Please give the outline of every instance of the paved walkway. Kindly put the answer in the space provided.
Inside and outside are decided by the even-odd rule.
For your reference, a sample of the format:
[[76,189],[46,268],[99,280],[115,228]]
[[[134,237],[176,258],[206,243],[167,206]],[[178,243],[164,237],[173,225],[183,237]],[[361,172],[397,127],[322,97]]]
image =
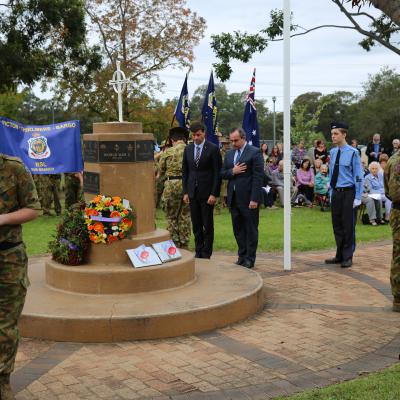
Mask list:
[[[129,342],[110,344],[76,344],[22,339],[17,359],[17,369],[13,376],[13,387],[18,392],[17,399],[63,400],[104,399],[155,399],[159,400],[232,399],[265,399],[327,385],[388,366],[399,360],[400,344],[400,314],[392,312],[389,279],[391,245],[388,241],[366,246],[359,246],[353,267],[347,270],[336,266],[325,266],[322,261],[334,253],[325,251],[293,254],[293,272],[283,272],[281,255],[260,254],[255,268],[264,278],[266,293],[265,309],[260,313],[241,323],[209,333],[164,340]],[[219,253],[216,258],[234,262],[235,256]]]

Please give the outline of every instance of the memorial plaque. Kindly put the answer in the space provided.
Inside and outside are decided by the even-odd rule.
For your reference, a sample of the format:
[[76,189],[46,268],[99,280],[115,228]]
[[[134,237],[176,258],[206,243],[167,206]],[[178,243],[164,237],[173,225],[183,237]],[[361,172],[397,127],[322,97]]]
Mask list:
[[84,192],[89,193],[96,194],[96,195],[100,193],[100,174],[98,173],[84,171],[83,178],[83,188]]
[[149,140],[144,140],[146,141],[137,141],[136,144],[136,161],[147,161],[154,160],[154,145],[153,141]]
[[85,141],[83,142],[84,148],[84,161],[89,162],[98,162],[99,160],[99,150],[98,141],[91,140],[89,141]]
[[121,163],[128,162],[135,162],[135,141],[99,141],[99,162]]

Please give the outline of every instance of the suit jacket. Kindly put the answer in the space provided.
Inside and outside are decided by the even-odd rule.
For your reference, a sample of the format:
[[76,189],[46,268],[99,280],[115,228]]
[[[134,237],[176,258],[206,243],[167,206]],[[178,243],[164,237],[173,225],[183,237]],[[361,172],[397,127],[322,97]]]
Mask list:
[[[374,146],[373,142],[369,142],[367,145],[366,151],[366,155],[368,158],[368,164],[369,164],[374,161],[378,161],[380,160],[376,160],[375,157],[370,155],[371,152],[374,152]],[[385,153],[385,149],[383,143],[379,143],[379,151],[377,152],[384,153]]]
[[236,150],[233,149],[227,152],[221,174],[223,179],[228,179],[228,197],[227,201],[230,208],[234,192],[235,190],[235,198],[237,205],[248,207],[251,200],[260,204],[262,201],[262,189],[264,178],[264,164],[261,150],[247,143],[241,156],[237,163],[245,163],[247,167],[246,171],[240,174],[233,175],[232,170],[234,166],[234,158]]
[[205,141],[198,165],[196,166],[194,158],[195,145],[192,143],[186,146],[183,158],[182,167],[183,193],[189,195],[189,199],[195,197],[196,186],[197,188],[197,195],[199,198],[206,199],[211,195],[219,198],[221,183],[220,171],[222,163],[219,148],[214,144],[208,141]]

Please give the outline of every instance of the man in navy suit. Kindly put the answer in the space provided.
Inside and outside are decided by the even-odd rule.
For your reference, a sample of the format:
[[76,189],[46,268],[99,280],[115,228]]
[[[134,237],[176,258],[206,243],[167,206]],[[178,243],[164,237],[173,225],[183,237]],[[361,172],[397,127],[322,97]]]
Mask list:
[[238,245],[238,259],[236,264],[249,268],[253,268],[255,263],[258,240],[259,208],[262,201],[262,190],[264,174],[264,164],[262,155],[260,149],[254,147],[246,142],[246,133],[240,128],[236,128],[229,134],[233,149],[226,153],[222,170],[222,178],[228,180],[228,191],[227,202],[230,209],[234,234]]
[[186,146],[184,153],[182,167],[182,176],[183,184],[184,202],[189,204],[190,208],[192,224],[195,241],[195,257],[209,259],[212,255],[214,236],[214,227],[213,214],[214,206],[220,193],[221,180],[220,173],[222,161],[218,146],[210,142],[205,140],[205,128],[203,124],[199,123],[194,123],[189,127],[192,134],[193,143]]

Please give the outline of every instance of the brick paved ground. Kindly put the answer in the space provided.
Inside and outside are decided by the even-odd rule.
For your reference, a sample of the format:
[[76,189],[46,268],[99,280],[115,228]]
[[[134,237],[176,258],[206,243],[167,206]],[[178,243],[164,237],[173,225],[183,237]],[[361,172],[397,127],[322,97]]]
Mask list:
[[[293,272],[282,272],[282,256],[271,254],[260,254],[255,268],[263,277],[266,289],[265,308],[261,313],[245,321],[214,332],[165,340],[129,342],[110,344],[75,344],[23,339],[18,354],[17,369],[13,377],[13,385],[19,400],[38,399],[60,400],[101,399],[267,399],[317,386],[324,386],[393,364],[399,359],[400,345],[400,314],[391,312],[391,297],[388,277],[391,251],[390,243],[385,242],[367,246],[359,246],[352,269],[342,269],[336,266],[325,266],[322,261],[334,253],[323,251],[293,254]],[[216,258],[234,262],[235,256],[219,253]]]

